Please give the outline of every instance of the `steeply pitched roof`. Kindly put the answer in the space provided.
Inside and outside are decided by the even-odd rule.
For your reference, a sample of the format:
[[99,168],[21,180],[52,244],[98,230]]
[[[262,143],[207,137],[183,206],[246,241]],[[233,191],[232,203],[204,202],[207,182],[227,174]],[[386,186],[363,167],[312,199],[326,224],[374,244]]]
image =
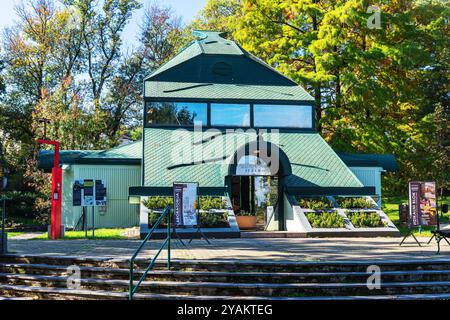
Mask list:
[[380,167],[387,171],[391,171],[394,172],[400,170],[396,160],[395,156],[391,154],[363,154],[341,153],[337,153],[340,158],[350,167]]
[[[185,130],[177,131],[163,128],[159,129],[153,128],[145,130],[145,142],[148,147],[144,149],[144,177],[145,185],[158,187],[171,186],[174,181],[196,181],[205,187],[220,187],[225,185],[224,177],[228,175],[229,165],[229,158],[221,160],[222,153],[216,153],[220,150],[224,150],[224,154],[231,158],[239,147],[256,139],[256,134],[233,134],[235,143],[224,143],[223,139],[217,138],[209,140],[208,137],[217,134],[217,132],[205,132],[203,150],[204,159],[211,160],[206,163],[195,163],[194,159],[179,157],[173,157],[173,152],[190,150],[194,141],[194,132]],[[318,133],[280,132],[277,136],[269,133],[263,135],[265,140],[277,145],[288,156],[292,169],[292,175],[286,177],[286,185],[292,187],[322,187],[359,188],[364,187],[361,183]],[[186,145],[180,145],[180,141],[185,141]]]
[[[151,74],[145,80],[145,88],[144,93],[145,97],[154,99],[165,98],[170,99],[174,98],[199,99],[233,99],[237,96],[242,96],[243,90],[249,90],[250,94],[245,100],[257,100],[258,92],[263,92],[266,100],[314,101],[313,97],[294,82],[258,58],[250,54],[233,41],[222,38],[223,33],[212,31],[196,31],[197,39],[192,42],[173,58]],[[217,91],[221,93],[219,97],[214,96]]]

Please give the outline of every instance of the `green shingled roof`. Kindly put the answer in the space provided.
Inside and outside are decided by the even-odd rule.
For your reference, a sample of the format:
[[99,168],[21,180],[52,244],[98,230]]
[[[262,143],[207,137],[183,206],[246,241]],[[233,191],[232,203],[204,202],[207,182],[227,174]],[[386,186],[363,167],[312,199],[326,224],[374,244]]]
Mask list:
[[[107,150],[62,150],[60,153],[60,164],[136,164],[140,164],[142,157],[142,141],[137,141],[128,144]],[[42,150],[39,154],[38,168],[48,171],[53,167],[53,163],[54,151],[46,150]]]
[[183,99],[234,100],[239,99],[243,100],[290,101],[314,101],[313,97],[293,81],[277,71],[258,58],[250,54],[234,42],[223,38],[223,33],[211,31],[194,31],[198,38],[191,43],[173,58],[151,74],[145,80],[144,97],[152,99]]
[[274,86],[264,85],[224,84],[210,83],[206,84],[198,83],[168,82],[146,82],[145,87],[146,95],[155,99],[162,98],[168,98],[206,100],[216,99],[229,100],[254,100],[259,102],[272,100],[283,101],[311,101],[311,97],[304,89],[299,86]]
[[380,167],[387,171],[391,171],[394,172],[399,170],[399,168],[395,156],[391,154],[364,154],[342,153],[337,152],[338,156],[350,167]]
[[[194,164],[198,160],[192,155],[199,156],[201,149],[192,149],[193,142],[201,140],[206,141],[210,137],[218,134],[215,132],[207,132],[201,137],[196,137],[192,131],[185,130],[159,129],[145,129],[144,169],[144,177],[145,185],[157,187],[164,186],[171,186],[174,181],[195,181],[206,187],[219,187],[225,184],[224,177],[228,175],[230,156],[231,158],[239,147],[256,139],[256,134],[232,134],[226,137],[233,138],[234,143],[225,143],[222,136],[208,141],[203,144],[203,158],[211,162]],[[292,169],[292,174],[286,178],[286,186],[299,187],[336,187],[359,188],[364,186],[360,182],[318,133],[281,132],[278,136],[268,133],[263,135],[263,139],[279,146],[289,159]],[[225,160],[219,159],[223,154],[229,157]]]
[[85,161],[89,159],[89,160],[102,159],[102,160],[109,159],[128,159],[132,160],[133,159],[140,160],[142,157],[142,141],[135,141],[137,142],[130,143],[107,150],[89,154],[81,158]]

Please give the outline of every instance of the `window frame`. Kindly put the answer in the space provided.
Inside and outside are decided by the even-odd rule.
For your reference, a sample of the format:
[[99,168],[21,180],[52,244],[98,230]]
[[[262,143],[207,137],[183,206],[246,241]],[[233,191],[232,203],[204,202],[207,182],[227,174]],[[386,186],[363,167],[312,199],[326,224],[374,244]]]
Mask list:
[[[209,119],[208,121],[210,125],[210,128],[244,128],[249,129],[247,128],[252,128],[252,122],[253,118],[252,109],[252,105],[249,103],[225,103],[227,102],[222,103],[216,102],[211,102],[213,103],[209,103],[209,108],[210,112],[209,115]],[[213,124],[212,121],[212,106],[213,104],[224,105],[242,105],[248,106],[249,116],[250,117],[248,126],[233,125],[229,125],[225,124],[226,125],[221,125]]]
[[[253,124],[252,128],[259,129],[288,129],[309,130],[315,130],[315,121],[314,106],[310,104],[281,104],[261,103],[257,103],[253,104],[253,110],[252,114],[253,120]],[[255,106],[273,106],[275,109],[277,106],[281,106],[302,107],[308,107],[312,110],[310,110],[311,114],[311,125],[310,127],[286,126],[256,126],[255,123]]]
[[[160,103],[164,102],[183,103],[199,103],[207,105],[207,124],[202,124],[202,128],[207,129],[213,129],[215,128],[220,130],[229,129],[237,129],[241,128],[248,129],[277,129],[281,131],[286,131],[293,132],[297,131],[306,132],[316,132],[316,120],[314,102],[310,101],[279,101],[263,100],[258,102],[242,100],[226,100],[228,101],[209,99],[210,100],[200,99],[181,99],[177,98],[169,99],[156,99],[146,98],[144,101],[144,115],[143,119],[144,123],[144,128],[182,128],[193,129],[195,125],[184,125],[162,124],[147,124],[147,110],[150,103]],[[302,105],[311,107],[312,126],[303,128],[295,127],[278,127],[274,126],[268,127],[256,127],[254,124],[254,105],[271,105],[294,106]],[[211,120],[211,104],[245,104],[250,106],[250,126],[245,127],[239,126],[224,126],[212,125]]]
[[204,104],[206,107],[206,122],[204,125],[202,121],[202,126],[204,127],[208,125],[209,119],[209,103],[204,102],[192,101],[152,101],[146,100],[144,103],[144,118],[143,116],[144,124],[144,128],[169,127],[167,128],[190,128],[195,126],[195,122],[194,124],[164,124],[160,123],[158,124],[149,124],[148,121],[148,109],[150,104],[155,103],[177,103]]

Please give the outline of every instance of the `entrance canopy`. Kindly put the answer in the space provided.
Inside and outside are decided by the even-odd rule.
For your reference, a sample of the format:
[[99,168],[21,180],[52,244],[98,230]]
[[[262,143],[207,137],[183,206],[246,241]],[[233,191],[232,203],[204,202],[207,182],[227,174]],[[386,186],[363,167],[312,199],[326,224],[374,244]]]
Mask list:
[[228,171],[228,176],[273,176],[277,175],[284,176],[288,176],[292,174],[292,170],[291,165],[287,156],[276,144],[265,141],[262,137],[258,137],[256,140],[239,147],[231,158]]

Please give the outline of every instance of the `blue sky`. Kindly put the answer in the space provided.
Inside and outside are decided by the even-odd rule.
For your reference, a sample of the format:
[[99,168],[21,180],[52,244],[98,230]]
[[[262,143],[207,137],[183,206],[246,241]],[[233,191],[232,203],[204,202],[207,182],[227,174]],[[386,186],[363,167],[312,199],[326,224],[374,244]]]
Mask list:
[[[144,8],[155,2],[166,6],[170,6],[176,14],[182,17],[184,23],[189,23],[204,6],[207,0],[141,0]],[[23,0],[1,0],[0,17],[0,29],[2,29],[13,24],[16,19],[16,15],[14,9],[16,5],[21,3]],[[138,12],[137,12],[130,23],[125,30],[123,35],[125,43],[129,47],[134,45],[136,40],[135,40],[139,25],[142,19],[142,9]]]

